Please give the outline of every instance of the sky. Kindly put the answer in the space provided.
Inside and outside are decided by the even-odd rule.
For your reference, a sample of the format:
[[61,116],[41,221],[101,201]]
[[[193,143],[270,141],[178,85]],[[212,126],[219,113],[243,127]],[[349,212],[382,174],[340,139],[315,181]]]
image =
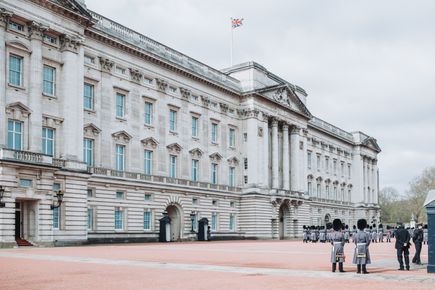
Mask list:
[[211,66],[218,69],[230,66],[230,53],[231,33],[230,18],[244,18],[243,26],[234,30],[234,64],[253,60],[293,84],[303,87],[308,92],[308,107],[312,114],[347,131],[361,131],[377,139],[383,152],[377,157],[380,174],[380,187],[393,186],[403,193],[409,188],[409,182],[429,166],[435,166],[435,82],[435,1],[427,0],[285,0],[219,0],[85,0],[88,8]]

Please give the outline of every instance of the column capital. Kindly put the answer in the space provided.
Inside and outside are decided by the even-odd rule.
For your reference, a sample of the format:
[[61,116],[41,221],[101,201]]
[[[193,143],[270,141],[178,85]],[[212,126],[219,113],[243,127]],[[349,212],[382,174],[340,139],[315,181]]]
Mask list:
[[79,46],[83,43],[83,39],[81,39],[75,36],[63,34],[60,38],[60,43],[61,51],[68,51],[76,53],[78,53]]
[[100,64],[103,71],[106,72],[110,73],[114,65],[114,61],[113,61],[110,59],[102,57],[99,57]]
[[42,24],[35,21],[32,21],[27,24],[28,30],[28,37],[31,39],[40,40],[42,41],[43,36],[45,31],[46,31],[50,28],[47,26]]
[[288,131],[289,129],[289,124],[285,122],[284,122],[282,126],[283,127],[283,131]]
[[0,26],[4,26],[3,25],[6,27],[8,23],[10,18],[13,16],[13,12],[5,9],[6,8],[0,8]]
[[278,127],[278,125],[279,119],[275,117],[272,117],[272,127]]
[[295,125],[293,126],[292,126],[291,130],[291,134],[300,134],[302,129],[301,127]]
[[262,118],[263,122],[268,122],[269,120],[269,116],[270,118],[269,114],[263,111],[261,112],[262,114]]

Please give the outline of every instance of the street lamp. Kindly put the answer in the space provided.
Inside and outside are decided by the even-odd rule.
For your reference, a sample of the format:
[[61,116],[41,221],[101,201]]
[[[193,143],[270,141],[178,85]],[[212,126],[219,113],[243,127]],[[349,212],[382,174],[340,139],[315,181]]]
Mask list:
[[2,200],[4,196],[5,190],[3,186],[0,186],[0,208],[4,208],[5,207],[5,203],[3,202],[2,201]]
[[191,222],[191,232],[194,233],[194,223],[195,217],[196,215],[194,211],[193,210],[190,214]]
[[57,200],[57,205],[53,204],[51,206],[52,211],[55,208],[61,207],[60,206],[63,200],[64,194],[61,190],[57,190],[55,191]]

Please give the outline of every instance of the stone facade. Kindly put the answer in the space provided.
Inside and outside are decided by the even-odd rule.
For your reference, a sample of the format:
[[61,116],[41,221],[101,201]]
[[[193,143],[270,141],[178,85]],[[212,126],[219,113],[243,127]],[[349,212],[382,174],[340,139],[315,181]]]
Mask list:
[[[321,225],[337,217],[352,226],[360,216],[372,222],[379,221],[377,155],[380,151],[375,139],[360,132],[349,133],[311,115],[307,107],[307,94],[303,89],[286,81],[254,62],[245,63],[220,71],[212,68],[87,9],[83,1],[16,0],[0,2],[0,54],[6,57],[0,58],[0,109],[3,113],[0,119],[0,184],[5,190],[3,200],[6,206],[0,209],[0,245],[5,246],[15,245],[16,238],[22,238],[39,245],[55,245],[95,242],[158,240],[159,220],[166,211],[171,219],[171,240],[194,239],[197,221],[202,218],[208,218],[214,238],[247,238],[264,239],[301,237],[303,225]],[[56,204],[55,193],[59,190],[65,195],[60,208],[52,209],[51,205]]]

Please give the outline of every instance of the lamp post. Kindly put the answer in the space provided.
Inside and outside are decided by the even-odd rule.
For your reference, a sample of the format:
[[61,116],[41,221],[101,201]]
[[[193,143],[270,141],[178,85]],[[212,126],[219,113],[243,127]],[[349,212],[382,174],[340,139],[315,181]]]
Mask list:
[[57,204],[56,205],[54,204],[51,205],[51,209],[53,210],[55,208],[61,207],[60,206],[63,200],[64,194],[61,190],[57,190],[56,192],[55,190],[57,200]]
[[2,200],[4,196],[5,190],[6,189],[2,186],[0,186],[0,208],[4,208],[5,207],[5,203]]
[[194,233],[194,220],[196,215],[194,211],[193,210],[190,214],[191,222],[191,232]]

